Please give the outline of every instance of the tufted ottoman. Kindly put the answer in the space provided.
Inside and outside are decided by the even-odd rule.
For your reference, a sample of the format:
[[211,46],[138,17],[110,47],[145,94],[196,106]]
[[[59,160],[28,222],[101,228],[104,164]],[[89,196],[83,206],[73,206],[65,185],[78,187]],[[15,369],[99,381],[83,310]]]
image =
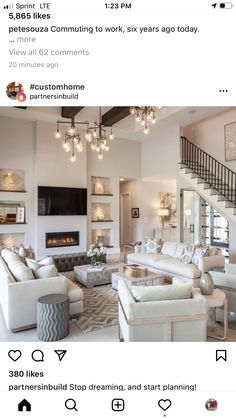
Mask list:
[[78,266],[88,264],[89,260],[86,252],[80,252],[80,253],[60,254],[52,256],[52,257],[57,268],[59,272],[61,272],[70,271],[74,269],[74,266]]

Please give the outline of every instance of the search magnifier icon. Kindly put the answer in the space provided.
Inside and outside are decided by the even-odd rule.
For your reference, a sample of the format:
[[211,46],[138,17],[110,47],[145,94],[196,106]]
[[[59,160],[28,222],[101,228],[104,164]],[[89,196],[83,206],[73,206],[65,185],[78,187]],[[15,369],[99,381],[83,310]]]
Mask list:
[[78,409],[76,407],[76,401],[73,399],[67,399],[65,402],[65,407],[69,410],[74,410],[78,411]]

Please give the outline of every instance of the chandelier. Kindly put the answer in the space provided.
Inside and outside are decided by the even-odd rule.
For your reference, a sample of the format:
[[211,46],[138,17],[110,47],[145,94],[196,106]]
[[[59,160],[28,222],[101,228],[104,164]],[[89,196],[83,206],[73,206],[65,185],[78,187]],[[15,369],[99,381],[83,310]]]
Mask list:
[[[141,107],[135,107],[133,105],[130,109],[130,113],[135,116],[135,119],[137,123],[140,123],[143,128],[143,132],[146,134],[148,134],[150,129],[149,126],[150,124],[154,124],[156,123],[155,110],[154,108],[149,106]],[[162,107],[158,107],[158,111],[160,108]]]
[[75,121],[73,116],[70,122],[66,121],[57,121],[57,129],[55,133],[55,139],[61,139],[63,135],[59,128],[63,124],[69,125],[69,128],[65,131],[65,136],[62,142],[62,146],[65,152],[70,153],[70,158],[71,162],[75,162],[77,158],[76,152],[81,153],[83,150],[82,138],[78,131],[77,126],[82,125],[86,125],[86,130],[85,139],[90,145],[91,150],[97,152],[100,160],[103,158],[103,151],[109,152],[110,148],[110,141],[114,140],[114,135],[112,131],[112,126],[109,135],[107,135],[106,130],[103,125],[102,122],[101,107],[99,107],[99,122],[94,122],[93,126],[89,121]]

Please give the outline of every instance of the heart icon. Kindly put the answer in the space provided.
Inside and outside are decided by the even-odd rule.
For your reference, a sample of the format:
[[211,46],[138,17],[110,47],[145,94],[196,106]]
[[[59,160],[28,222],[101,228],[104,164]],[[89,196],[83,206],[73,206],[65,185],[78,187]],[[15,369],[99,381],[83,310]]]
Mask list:
[[19,350],[10,350],[8,353],[9,359],[10,357],[13,361],[17,361],[22,355],[21,351]]
[[172,403],[171,404],[171,400],[167,399],[160,399],[158,402],[159,407],[164,411],[168,410]]

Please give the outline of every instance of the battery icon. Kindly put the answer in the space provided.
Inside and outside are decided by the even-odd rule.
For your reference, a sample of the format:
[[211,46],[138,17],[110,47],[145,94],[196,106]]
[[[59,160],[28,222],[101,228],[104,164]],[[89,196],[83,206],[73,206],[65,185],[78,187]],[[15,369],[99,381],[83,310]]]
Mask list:
[[234,5],[230,2],[222,2],[224,3],[219,3],[219,7],[222,9],[231,9],[233,6]]

